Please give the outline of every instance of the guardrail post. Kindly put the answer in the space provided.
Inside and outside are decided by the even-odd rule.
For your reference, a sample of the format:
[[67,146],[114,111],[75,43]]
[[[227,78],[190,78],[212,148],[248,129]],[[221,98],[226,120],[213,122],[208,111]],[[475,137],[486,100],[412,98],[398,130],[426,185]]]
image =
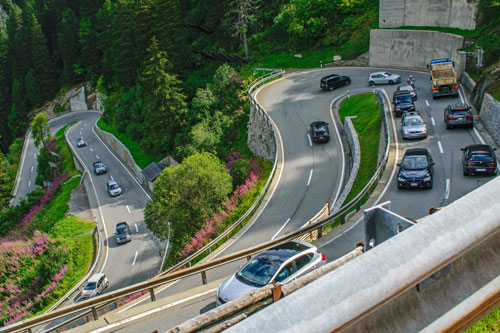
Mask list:
[[356,211],[359,211],[360,209],[360,207],[361,205],[359,200],[356,204]]
[[318,239],[322,238],[323,227],[322,226],[318,228],[318,237],[317,237]]
[[206,271],[202,271],[201,273],[203,286],[204,285],[208,284],[207,283],[207,280]]
[[98,315],[95,307],[92,307],[91,309],[94,320],[97,321],[98,319]]
[[151,300],[153,303],[156,299],[154,291],[154,288],[150,288],[149,291]]
[[342,214],[341,217],[341,225],[345,223],[347,221],[345,219],[346,215],[344,214]]

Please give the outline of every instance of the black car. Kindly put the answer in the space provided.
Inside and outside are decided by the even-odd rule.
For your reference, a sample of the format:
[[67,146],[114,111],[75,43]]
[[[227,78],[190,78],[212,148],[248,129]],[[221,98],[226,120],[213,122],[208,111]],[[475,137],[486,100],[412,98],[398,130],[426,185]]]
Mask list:
[[424,148],[413,148],[406,151],[401,162],[397,164],[399,168],[397,184],[399,189],[404,188],[433,188],[433,168],[434,162],[428,150]]
[[310,130],[311,136],[313,141],[318,143],[323,142],[329,142],[330,138],[328,123],[323,121],[317,121],[310,124]]
[[131,241],[131,234],[129,226],[127,222],[121,222],[116,225],[116,232],[115,234],[116,238],[116,242],[119,244]]
[[447,106],[444,110],[444,120],[447,129],[454,127],[464,127],[473,128],[473,117],[470,106],[465,103],[459,103],[453,104]]
[[411,93],[407,91],[396,91],[393,95],[393,100],[394,112],[396,116],[402,116],[403,112],[408,112],[415,111],[415,107]]
[[483,144],[474,144],[461,149],[463,152],[462,165],[463,163],[463,175],[474,175],[478,174],[493,175],[497,175],[497,165],[496,156],[494,152],[497,148],[492,148],[491,146]]
[[101,161],[97,161],[93,163],[93,168],[96,175],[100,175],[106,173],[107,171],[106,166]]
[[342,76],[337,74],[332,74],[322,78],[320,81],[320,88],[324,90],[332,90],[339,87],[348,85],[352,82],[351,81],[350,77],[346,76]]

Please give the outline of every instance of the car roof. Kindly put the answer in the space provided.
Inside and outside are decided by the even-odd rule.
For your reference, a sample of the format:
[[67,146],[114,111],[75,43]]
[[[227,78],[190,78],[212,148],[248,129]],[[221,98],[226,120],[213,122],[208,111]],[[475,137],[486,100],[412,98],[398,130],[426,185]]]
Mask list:
[[417,112],[413,111],[411,112],[405,112],[403,115],[404,118],[422,118],[420,114]]
[[470,145],[466,148],[469,148],[469,151],[480,152],[478,151],[489,152],[492,150],[491,146],[484,144],[472,144],[474,145]]
[[92,164],[96,165],[100,163],[101,165],[102,163],[103,162],[99,160],[97,161],[96,161]]
[[336,77],[337,77],[341,76],[337,74],[332,74],[328,75],[324,77],[323,76],[321,80],[328,79]]
[[414,88],[409,85],[401,85],[403,86],[398,86],[397,91],[406,90],[414,90],[412,89]]
[[316,122],[312,122],[310,125],[315,127],[326,126],[328,125],[328,123],[324,121],[314,121]]
[[103,276],[105,275],[102,273],[97,273],[93,275],[92,275],[87,282],[96,282]]
[[112,179],[110,180],[108,180],[107,183],[109,185],[114,184],[118,184],[116,180]]
[[404,90],[399,90],[401,91],[395,91],[393,95],[394,96],[401,96],[406,95],[410,95],[412,94],[408,91]]
[[425,148],[413,148],[406,150],[404,157],[405,156],[410,156],[414,155],[415,156],[424,155],[428,155],[429,153],[429,151]]
[[468,104],[464,103],[454,103],[456,104],[452,104],[448,105],[449,108],[454,109],[467,109],[471,107]]
[[290,258],[295,256],[308,250],[313,250],[317,248],[314,245],[299,241],[292,241],[279,245],[271,249],[265,251],[257,255],[260,258],[264,258],[282,263],[286,261]]

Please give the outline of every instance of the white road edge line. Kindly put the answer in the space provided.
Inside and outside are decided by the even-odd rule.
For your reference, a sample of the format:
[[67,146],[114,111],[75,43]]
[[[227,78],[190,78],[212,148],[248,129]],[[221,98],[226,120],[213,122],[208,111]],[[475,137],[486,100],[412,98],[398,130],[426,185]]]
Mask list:
[[443,154],[444,152],[442,145],[440,141],[437,142],[440,153]]
[[31,172],[33,172],[34,168],[34,166],[31,167]]
[[133,261],[132,266],[134,266],[138,255],[138,251],[136,251],[135,256]]
[[430,105],[428,101],[429,100],[425,100],[426,106],[429,107]]
[[90,148],[90,151],[93,152],[93,148]]
[[131,213],[130,209],[128,205],[125,206],[128,212]]
[[100,159],[98,155],[96,155],[96,159],[99,160]]
[[311,169],[310,172],[307,184],[306,186],[308,187],[310,184],[312,177],[313,173],[313,169]]
[[[217,291],[217,288],[213,288],[205,291],[201,293],[176,301],[142,313],[136,315],[117,322],[109,325],[105,327],[100,328],[91,332],[99,333],[100,332],[104,332],[116,327],[145,317],[174,306],[190,301],[193,299],[209,294]],[[118,312],[119,313],[122,311]]]
[[307,134],[308,139],[310,147],[312,147],[312,142],[310,136],[310,134]]
[[29,188],[31,184],[31,181],[29,181],[28,186]]
[[434,117],[431,117],[431,121],[433,126],[435,126],[435,121]]
[[136,222],[135,225],[136,233],[138,233],[138,227]]
[[34,155],[34,159],[36,159],[36,152]]
[[450,191],[450,183],[451,185],[450,179],[446,179],[446,184],[444,198],[446,201],[449,197]]
[[283,225],[275,234],[271,239],[272,240],[274,240],[277,236],[284,228],[289,222],[292,219],[288,218],[286,222]]

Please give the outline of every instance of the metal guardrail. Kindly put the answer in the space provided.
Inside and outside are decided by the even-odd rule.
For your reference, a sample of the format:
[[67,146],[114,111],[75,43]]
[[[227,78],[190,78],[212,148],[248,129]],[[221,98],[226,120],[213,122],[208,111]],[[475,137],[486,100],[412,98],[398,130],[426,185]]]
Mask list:
[[[48,313],[22,321],[0,329],[0,332],[15,332],[27,330],[31,333],[31,328],[71,315],[77,315],[71,319],[51,329],[53,331],[58,330],[81,318],[91,315],[95,321],[99,318],[98,311],[111,304],[115,304],[118,300],[139,292],[149,292],[151,301],[156,301],[155,288],[194,275],[200,274],[203,285],[207,283],[206,271],[243,259],[249,258],[253,255],[284,242],[295,239],[312,232],[317,232],[319,238],[321,238],[323,228],[328,224],[333,223],[339,218],[344,223],[346,215],[353,209],[360,210],[362,198],[370,198],[372,186],[376,186],[384,172],[389,158],[390,139],[389,128],[386,115],[386,109],[388,104],[380,90],[375,90],[383,106],[383,122],[385,134],[385,149],[384,156],[371,179],[357,196],[333,214],[312,224],[271,241],[266,242],[254,247],[214,260],[210,263],[202,264],[176,271],[172,267],[169,272],[144,282],[125,288]],[[257,87],[264,81],[261,79],[252,84],[248,91]],[[184,265],[188,263],[192,258],[185,258]],[[182,266],[175,265],[176,269]],[[273,75],[269,74],[268,79]],[[206,251],[207,247],[201,250]]]

